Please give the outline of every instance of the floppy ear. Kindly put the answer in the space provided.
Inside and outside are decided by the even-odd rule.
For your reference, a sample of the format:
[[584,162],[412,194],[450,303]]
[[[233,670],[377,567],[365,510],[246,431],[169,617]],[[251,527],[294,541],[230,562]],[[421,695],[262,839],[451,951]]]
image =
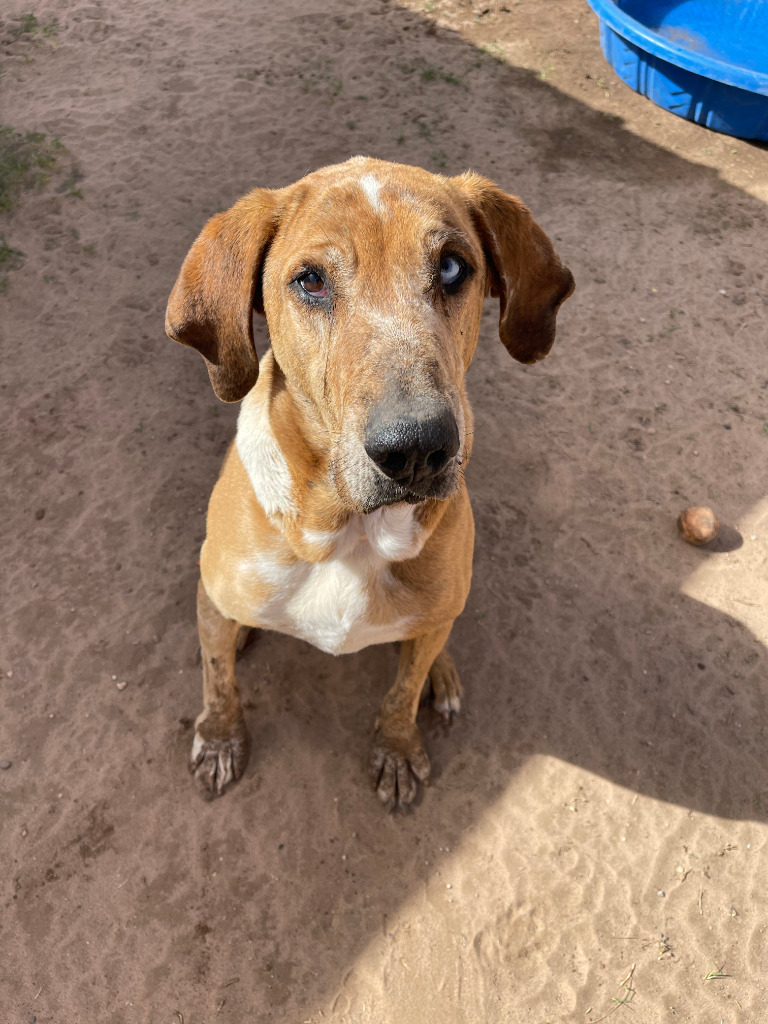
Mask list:
[[225,402],[237,402],[252,388],[258,378],[258,359],[253,342],[252,309],[263,313],[260,282],[261,267],[269,244],[277,229],[282,196],[279,191],[256,189],[228,210],[209,219],[184,261],[168,302],[165,325],[166,333],[174,340],[198,350],[205,359],[212,386],[218,398]]
[[484,248],[490,276],[490,294],[500,299],[499,335],[512,357],[524,363],[534,363],[546,357],[555,339],[557,309],[574,290],[574,281],[571,272],[561,262],[548,237],[536,223],[527,207],[516,197],[507,194],[487,179],[468,171],[458,179],[469,199],[470,212]]

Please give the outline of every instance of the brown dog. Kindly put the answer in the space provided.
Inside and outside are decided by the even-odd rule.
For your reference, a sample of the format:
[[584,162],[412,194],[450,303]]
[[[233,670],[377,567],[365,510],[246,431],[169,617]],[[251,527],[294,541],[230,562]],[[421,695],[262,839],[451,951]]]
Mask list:
[[[244,399],[235,437],[210,500],[198,593],[198,626],[202,651],[204,708],[196,722],[191,768],[210,794],[219,793],[245,770],[249,744],[233,667],[240,626],[278,630],[337,655],[388,641],[402,641],[397,677],[380,708],[370,765],[379,796],[387,808],[409,804],[430,768],[415,721],[421,692],[429,676],[436,710],[448,718],[460,708],[461,686],[453,660],[443,647],[469,593],[473,547],[473,520],[463,474],[472,444],[472,417],[463,379],[476,348],[483,300],[489,293],[500,298],[500,337],[510,354],[526,364],[544,358],[554,342],[557,308],[573,291],[573,278],[524,204],[473,172],[449,179],[420,169],[360,157],[317,171],[283,190],[258,189],[209,221],[191,248],[169,300],[165,329],[170,337],[203,353],[215,393],[226,403]],[[252,309],[266,315],[271,345],[259,371],[252,332]]]

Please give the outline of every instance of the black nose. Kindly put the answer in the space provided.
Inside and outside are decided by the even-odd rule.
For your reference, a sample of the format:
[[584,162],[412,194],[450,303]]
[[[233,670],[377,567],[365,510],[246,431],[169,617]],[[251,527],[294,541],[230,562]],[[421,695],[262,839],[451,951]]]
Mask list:
[[423,483],[437,475],[458,452],[460,444],[458,427],[453,412],[446,406],[423,415],[413,414],[401,415],[394,419],[373,415],[367,431],[364,446],[369,457],[386,476],[404,486]]

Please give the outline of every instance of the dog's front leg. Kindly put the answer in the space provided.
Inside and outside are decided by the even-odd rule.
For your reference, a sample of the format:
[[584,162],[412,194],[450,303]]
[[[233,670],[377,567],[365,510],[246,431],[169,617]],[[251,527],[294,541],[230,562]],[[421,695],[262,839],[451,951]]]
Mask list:
[[[423,748],[416,720],[420,697],[428,674],[435,663],[440,664],[443,648],[452,626],[451,622],[434,631],[402,643],[396,681],[384,699],[376,725],[376,731],[370,759],[370,770],[379,798],[389,810],[411,804],[416,794],[418,781],[425,782],[430,772],[429,758]],[[450,656],[446,655],[447,660],[452,664]]]
[[249,738],[243,717],[234,668],[240,626],[238,622],[224,617],[211,602],[201,579],[198,586],[197,603],[197,619],[202,659],[204,708],[196,721],[190,768],[207,795],[214,796],[222,793],[227,785],[241,776],[247,763],[249,750]]

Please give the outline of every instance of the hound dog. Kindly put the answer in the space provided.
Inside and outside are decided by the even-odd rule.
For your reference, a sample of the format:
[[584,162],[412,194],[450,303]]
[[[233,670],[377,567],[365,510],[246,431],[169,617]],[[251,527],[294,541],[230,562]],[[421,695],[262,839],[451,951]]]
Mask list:
[[[401,641],[395,684],[382,700],[369,767],[380,799],[387,808],[409,805],[431,768],[415,722],[420,696],[428,676],[436,710],[448,718],[460,709],[461,687],[455,664],[444,646],[470,589],[474,527],[463,473],[472,447],[472,415],[463,379],[476,348],[484,298],[490,294],[500,299],[499,335],[511,355],[525,364],[541,360],[554,344],[557,308],[573,292],[573,278],[524,204],[475,172],[449,178],[408,166],[359,157],[321,169],[282,189],[257,189],[208,222],[187,255],[168,302],[166,332],[204,355],[214,392],[224,402],[242,401],[235,436],[210,499],[197,600],[197,618],[202,655],[204,707],[196,722],[190,763],[194,774],[212,796],[244,773],[249,745],[234,668],[238,634],[242,626],[276,630],[307,641],[332,654],[354,652],[372,644]],[[271,345],[259,368],[253,337],[253,309],[266,317]]]

